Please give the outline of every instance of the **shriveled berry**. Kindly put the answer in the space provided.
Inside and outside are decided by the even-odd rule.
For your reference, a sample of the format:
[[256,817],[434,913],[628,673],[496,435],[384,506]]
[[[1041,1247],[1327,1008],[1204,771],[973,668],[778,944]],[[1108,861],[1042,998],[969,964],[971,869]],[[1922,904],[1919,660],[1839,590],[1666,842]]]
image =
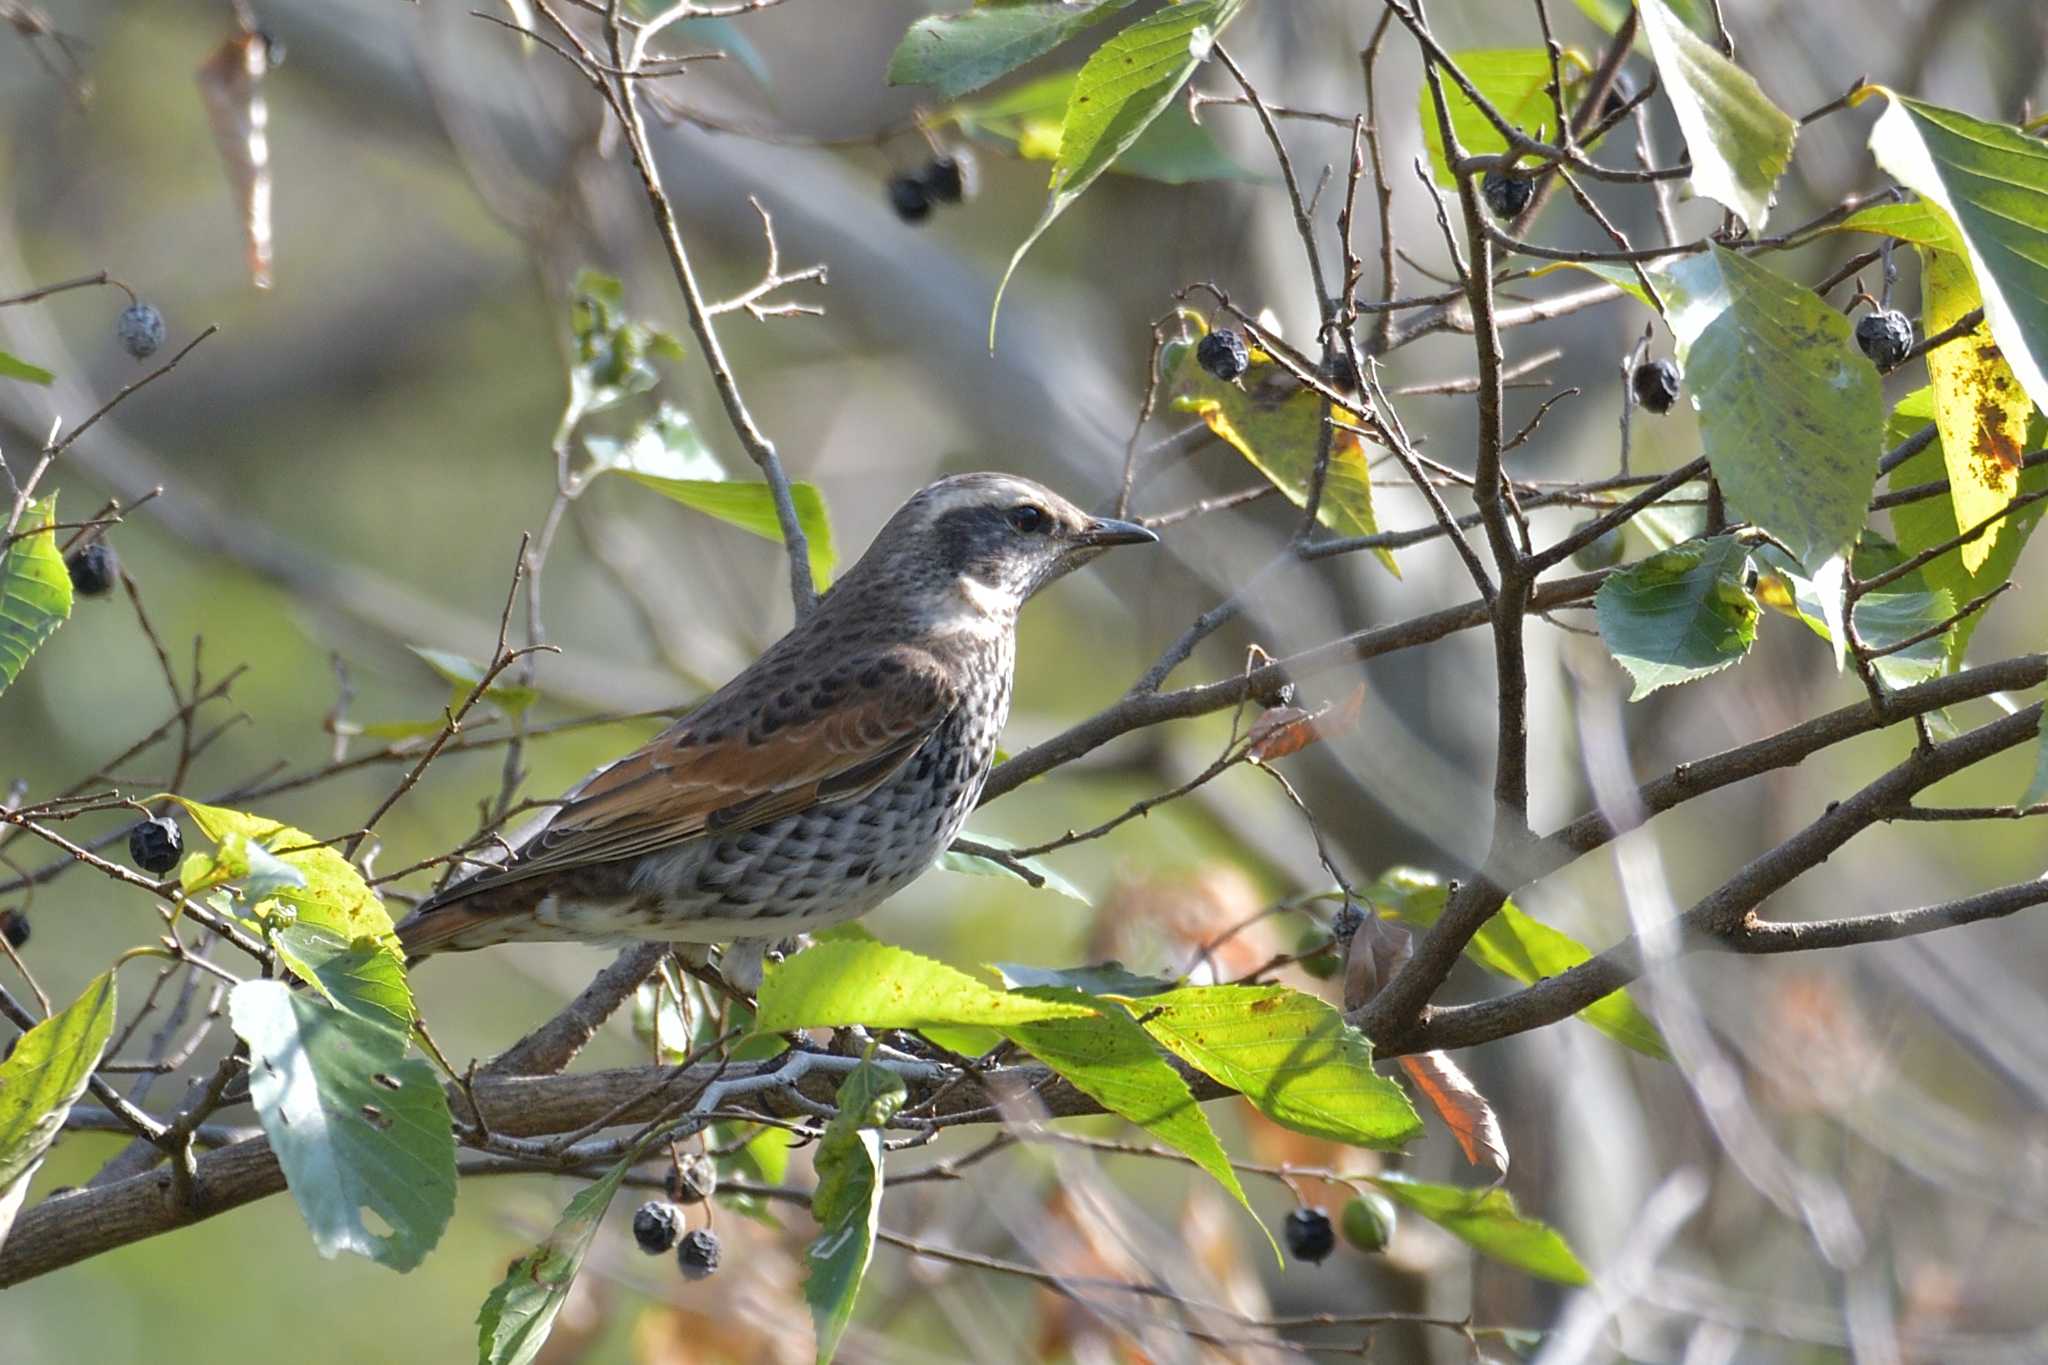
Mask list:
[[177,865],[182,852],[182,836],[178,823],[169,815],[160,815],[140,822],[131,828],[128,841],[131,861],[145,871],[159,875],[167,873]]
[[1283,1223],[1284,1238],[1290,1252],[1296,1259],[1315,1264],[1325,1259],[1335,1247],[1335,1233],[1331,1221],[1323,1210],[1317,1207],[1303,1206],[1290,1212]]
[[1242,337],[1234,330],[1218,329],[1203,336],[1195,349],[1197,362],[1208,373],[1220,381],[1229,382],[1236,380],[1249,369],[1249,350]]
[[1681,386],[1680,374],[1675,364],[1666,358],[1639,364],[1631,376],[1631,386],[1638,403],[1651,413],[1660,415],[1668,412],[1676,400]]
[[717,1168],[711,1157],[701,1153],[692,1153],[683,1156],[667,1175],[667,1190],[671,1199],[680,1204],[700,1203],[708,1199],[717,1191]]
[[130,355],[139,360],[147,358],[159,349],[166,336],[165,323],[160,313],[151,305],[137,301],[121,313],[117,322],[117,335],[122,345]]
[[632,1228],[635,1241],[643,1252],[650,1255],[664,1254],[675,1246],[680,1232],[681,1218],[679,1211],[672,1205],[658,1200],[651,1200],[639,1206],[633,1217]]
[[1881,370],[1891,370],[1903,361],[1913,347],[1913,328],[1910,318],[1897,310],[1880,310],[1864,314],[1855,327],[1855,339],[1860,349]]
[[932,196],[929,188],[922,178],[910,175],[898,175],[889,180],[887,190],[891,204],[898,216],[905,222],[918,222],[928,217],[932,207]]
[[83,597],[98,597],[107,594],[119,580],[118,559],[111,546],[102,541],[96,541],[73,551],[65,560],[74,592]]
[[1533,181],[1524,176],[1497,171],[1486,173],[1481,188],[1482,197],[1488,208],[1499,219],[1510,220],[1520,215],[1530,202],[1534,189]]
[[974,162],[971,154],[962,149],[936,156],[928,163],[922,175],[923,184],[931,200],[938,203],[959,204],[971,193],[974,181]]
[[722,1251],[717,1236],[708,1229],[699,1229],[690,1232],[681,1239],[676,1248],[678,1265],[686,1278],[695,1281],[707,1278],[718,1271]]
[[1371,1253],[1383,1250],[1391,1240],[1397,1224],[1396,1206],[1385,1195],[1369,1193],[1349,1200],[1340,1215],[1339,1225],[1346,1240],[1359,1250]]
[[[1625,539],[1619,527],[1612,527],[1573,552],[1572,559],[1576,566],[1589,571],[1607,568],[1619,563],[1625,552]],[[1592,523],[1590,519],[1573,528],[1574,535]]]
[[0,934],[10,946],[18,949],[26,945],[30,937],[30,924],[27,916],[19,910],[11,908],[0,912]]
[[1617,71],[1600,106],[1599,116],[1604,121],[1621,112],[1635,96],[1638,88],[1634,80],[1624,71]]

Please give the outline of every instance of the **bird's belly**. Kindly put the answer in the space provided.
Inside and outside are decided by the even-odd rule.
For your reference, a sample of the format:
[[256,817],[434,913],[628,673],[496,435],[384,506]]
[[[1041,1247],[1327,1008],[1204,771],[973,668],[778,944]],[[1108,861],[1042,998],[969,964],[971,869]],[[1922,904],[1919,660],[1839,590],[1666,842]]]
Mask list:
[[620,894],[606,890],[550,894],[535,909],[540,924],[566,937],[717,943],[739,938],[782,937],[821,929],[860,916],[919,877],[958,833],[979,796],[989,760],[971,744],[928,744],[890,781],[854,801],[822,805],[744,832],[695,840],[637,860]]

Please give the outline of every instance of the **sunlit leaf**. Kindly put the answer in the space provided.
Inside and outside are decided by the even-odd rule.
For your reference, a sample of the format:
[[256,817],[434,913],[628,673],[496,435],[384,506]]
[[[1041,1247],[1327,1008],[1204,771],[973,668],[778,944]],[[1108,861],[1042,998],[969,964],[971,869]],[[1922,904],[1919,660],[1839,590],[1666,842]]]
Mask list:
[[[485,676],[486,670],[483,664],[456,653],[410,644],[409,649],[454,688],[450,702],[450,711],[465,701]],[[538,692],[533,688],[505,681],[503,672],[483,692],[482,699],[509,715],[518,715],[538,699]]]
[[[1322,400],[1316,392],[1300,384],[1262,349],[1248,348],[1251,366],[1237,382],[1220,381],[1200,367],[1192,345],[1173,348],[1161,361],[1168,367],[1164,379],[1175,409],[1195,413],[1298,507],[1305,507],[1312,482],[1322,416]],[[1362,441],[1355,432],[1338,425],[1332,430],[1329,462],[1317,521],[1343,537],[1378,533],[1370,473]],[[1359,415],[1333,406],[1332,421],[1361,426]],[[1400,574],[1391,550],[1379,548],[1374,555],[1397,578]]]
[[823,1027],[918,1028],[927,1025],[983,1025],[997,1027],[1054,1018],[1088,1017],[1094,1012],[1088,1006],[999,991],[949,966],[893,946],[873,941],[839,939],[821,942],[765,969],[755,1024],[758,1031],[776,1033]]
[[292,920],[326,929],[345,941],[370,940],[396,952],[391,920],[379,897],[368,887],[361,874],[336,848],[316,842],[309,834],[267,818],[172,796],[188,813],[203,833],[218,845],[226,846],[231,834],[250,840],[276,855],[304,876],[303,887],[277,887],[271,898],[287,907]]
[[[1944,591],[1957,607],[1975,599],[2009,579],[2025,546],[2048,509],[2048,501],[2037,501],[2004,518],[1995,544],[1974,573],[1965,566],[1960,552],[1953,548],[1933,558],[1920,571],[1929,587]],[[1952,540],[1962,530],[1949,492],[1894,506],[1890,514],[1900,551],[1911,556]],[[1886,444],[1895,446],[1933,421],[1934,405],[1931,388],[1922,388],[1902,398],[1894,408],[1885,433]],[[1939,437],[1929,446],[1911,456],[1888,476],[1894,490],[1941,482],[1947,475],[1946,454]],[[1949,637],[1950,666],[1962,659],[1983,612],[1959,621]],[[2023,496],[2048,491],[2048,464],[2022,470],[2018,492]],[[2037,416],[2030,426],[2026,447],[2039,450],[2048,439],[2048,425]]]
[[[1489,970],[1526,985],[1563,973],[1591,958],[1591,950],[1568,935],[1529,915],[1510,900],[1470,939],[1465,954]],[[1447,902],[1448,890],[1441,878],[1417,869],[1398,867],[1388,870],[1364,894],[1374,907],[1407,923],[1426,928],[1435,923]],[[1625,989],[1610,993],[1578,1013],[1578,1017],[1622,1044],[1651,1057],[1670,1060],[1659,1032]]]
[[942,98],[955,98],[986,85],[1129,6],[1132,0],[1096,0],[1092,3],[1054,3],[1016,3],[982,6],[963,12],[928,16],[913,23],[891,58],[887,78],[891,85],[919,84],[932,86]]
[[[1056,160],[1067,106],[1079,68],[1042,77],[989,98],[956,104],[934,116],[934,124],[952,123],[969,136],[996,140],[1027,160]],[[1171,184],[1221,180],[1255,180],[1259,178],[1225,153],[1208,126],[1193,123],[1182,100],[1170,102],[1136,140],[1111,165],[1109,171]]]
[[1776,184],[1788,166],[1798,124],[1769,100],[1750,75],[1686,27],[1663,0],[1637,0],[1643,32],[1692,159],[1691,184],[1697,193],[1719,202],[1740,216],[1753,233],[1763,231]]
[[[1955,517],[1962,527],[1974,527],[2001,513],[2019,493],[2024,442],[2034,406],[1986,325],[1982,321],[1969,333],[1927,351],[1925,357]],[[1948,330],[1981,305],[1981,296],[1965,259],[1946,250],[1922,249],[1923,335],[1931,337]],[[2002,518],[1960,548],[1963,567],[1975,574],[1988,561],[2006,524]]]
[[1013,988],[1046,987],[1069,989],[1090,995],[1107,995],[1136,999],[1174,989],[1181,984],[1179,980],[1132,972],[1114,959],[1104,962],[1072,968],[1048,968],[1016,963],[994,963],[994,967],[1001,975],[1006,986]]
[[1509,1155],[1499,1121],[1489,1102],[1459,1066],[1443,1051],[1403,1055],[1395,1060],[1448,1127],[1469,1163],[1490,1165],[1497,1177],[1507,1174]]
[[991,311],[989,339],[993,349],[997,314],[1005,288],[1029,249],[1071,203],[1134,142],[1173,99],[1208,54],[1217,35],[1241,11],[1243,0],[1182,0],[1136,22],[1106,41],[1085,63],[1074,83],[1062,125],[1061,147],[1052,172],[1049,201],[1035,225],[1015,251],[1000,280]]
[[0,1064],[0,1245],[4,1243],[36,1170],[57,1137],[73,1105],[82,1097],[104,1052],[115,1021],[117,993],[112,971],[96,976],[73,1003],[15,1039],[11,1053]]
[[1741,660],[1755,641],[1758,606],[1745,583],[1750,551],[1736,538],[1726,536],[1662,551],[1608,575],[1594,597],[1598,628],[1612,655],[1635,680],[1630,700],[1639,700],[1662,687],[1689,681],[1721,670]]
[[46,386],[52,383],[55,377],[53,372],[23,360],[5,351],[0,351],[0,377]]
[[544,1345],[605,1214],[622,1181],[642,1153],[637,1149],[571,1199],[547,1240],[512,1265],[504,1280],[489,1293],[478,1315],[480,1365],[531,1365]]
[[[1853,614],[1859,640],[1868,649],[1887,649],[1944,624],[1958,606],[1949,590],[1931,587],[1923,573],[1917,571],[1858,598]],[[1884,683],[1895,689],[1910,686],[1947,672],[1952,650],[1949,632],[1944,631],[1875,659],[1872,665]],[[1799,619],[1823,639],[1832,639],[1819,592],[1776,547],[1764,546],[1757,549],[1758,562],[1769,569],[1772,582],[1783,584],[1791,600],[1780,609]],[[1853,561],[1857,577],[1873,577],[1896,566],[1903,557],[1895,548],[1868,532]],[[1764,597],[1766,585],[1760,583],[1757,595]]]
[[404,1038],[410,1031],[414,1015],[412,995],[399,955],[374,939],[345,940],[331,930],[306,922],[277,927],[268,937],[291,973],[312,985],[336,1007]]
[[650,360],[654,355],[678,360],[684,351],[673,335],[633,318],[625,311],[623,287],[618,279],[587,268],[575,278],[570,307],[570,321],[574,353],[569,372],[571,398],[563,420],[563,438],[580,417],[612,407],[625,398],[654,388],[660,379]]
[[821,1231],[805,1251],[806,1275],[804,1290],[816,1331],[816,1360],[823,1365],[833,1358],[853,1310],[872,1253],[883,1191],[883,1168],[880,1129],[889,1122],[907,1097],[902,1081],[865,1060],[839,1085],[836,1111],[814,1156],[817,1180],[812,1197],[812,1214]]
[[2010,125],[1985,121],[1960,112],[1886,92],[1887,107],[1871,131],[1870,148],[1881,166],[1898,180],[1944,210],[1960,231],[1992,336],[2021,385],[2037,404],[2048,408],[2048,254],[2041,245],[2048,237],[2048,144]]
[[1550,1226],[1520,1214],[1511,1195],[1503,1188],[1469,1189],[1417,1181],[1396,1173],[1366,1178],[1395,1201],[1435,1223],[1489,1257],[1553,1282],[1575,1286],[1589,1283],[1591,1278],[1563,1238]]
[[[1455,51],[1452,60],[1497,112],[1523,133],[1545,143],[1555,137],[1554,107],[1547,89],[1551,76],[1550,56],[1541,48]],[[1445,77],[1442,87],[1456,140],[1466,155],[1494,155],[1508,150],[1507,140],[1457,83]],[[1457,183],[1447,163],[1433,97],[1426,81],[1419,90],[1419,119],[1431,166],[1438,183],[1448,187]]]
[[250,1050],[250,1095],[294,1199],[323,1257],[351,1250],[399,1270],[410,1270],[436,1245],[453,1212],[456,1180],[452,1123],[445,1097],[430,1066],[404,1056],[407,1038],[269,979],[242,982],[229,993],[229,1021]]
[[29,504],[17,527],[16,536],[0,554],[0,692],[14,681],[37,648],[69,617],[74,600],[70,576],[55,540],[56,496],[52,495]]
[[1419,1131],[1421,1121],[1398,1085],[1373,1070],[1370,1043],[1327,1002],[1281,985],[1191,987],[1145,997],[1140,1004],[1143,1027],[1160,1043],[1191,1066],[1241,1094],[1270,1119],[1294,1130],[1352,1146],[1396,1147]]
[[[781,526],[772,491],[765,482],[721,479],[684,479],[659,477],[627,469],[628,476],[683,505],[768,540],[782,543]],[[837,560],[832,531],[822,492],[815,485],[799,482],[790,485],[794,511],[806,537],[809,563],[814,582],[821,588],[828,583]]]

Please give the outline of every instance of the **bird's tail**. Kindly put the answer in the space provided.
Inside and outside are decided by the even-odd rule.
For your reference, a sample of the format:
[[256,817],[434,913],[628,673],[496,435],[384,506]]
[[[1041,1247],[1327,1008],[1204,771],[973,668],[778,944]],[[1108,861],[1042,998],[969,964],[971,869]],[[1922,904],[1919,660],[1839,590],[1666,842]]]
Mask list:
[[433,906],[417,911],[395,927],[408,964],[432,954],[481,948],[499,940],[495,931],[496,916],[458,902]]

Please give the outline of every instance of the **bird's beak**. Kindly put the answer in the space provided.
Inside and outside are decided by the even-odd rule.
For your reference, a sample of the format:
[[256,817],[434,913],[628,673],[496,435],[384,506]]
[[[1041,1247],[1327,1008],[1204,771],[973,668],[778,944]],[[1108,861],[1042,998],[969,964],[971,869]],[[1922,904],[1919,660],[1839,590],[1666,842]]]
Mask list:
[[1074,537],[1078,545],[1089,548],[1104,548],[1121,545],[1151,543],[1158,541],[1157,534],[1147,528],[1132,522],[1107,518],[1097,518]]

